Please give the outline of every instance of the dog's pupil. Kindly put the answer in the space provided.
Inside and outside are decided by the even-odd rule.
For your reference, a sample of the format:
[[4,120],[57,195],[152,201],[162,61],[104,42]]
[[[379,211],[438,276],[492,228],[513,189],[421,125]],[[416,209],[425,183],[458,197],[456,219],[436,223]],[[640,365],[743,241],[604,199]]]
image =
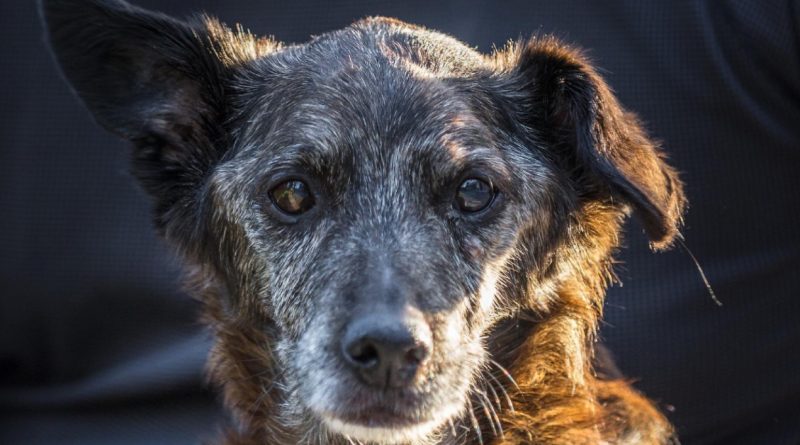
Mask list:
[[463,181],[458,190],[456,198],[458,206],[462,211],[469,212],[476,212],[484,209],[490,204],[494,195],[491,185],[481,179],[471,178]]
[[314,202],[313,197],[308,187],[304,182],[297,180],[289,180],[278,185],[271,190],[270,195],[275,205],[284,212],[295,215],[305,212],[313,206]]

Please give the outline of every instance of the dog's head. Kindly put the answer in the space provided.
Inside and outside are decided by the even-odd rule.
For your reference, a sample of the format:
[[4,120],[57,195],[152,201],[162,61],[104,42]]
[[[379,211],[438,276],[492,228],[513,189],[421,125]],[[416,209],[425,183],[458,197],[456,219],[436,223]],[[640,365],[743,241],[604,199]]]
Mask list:
[[491,357],[485,341],[498,322],[525,310],[546,311],[548,292],[567,269],[558,248],[578,236],[592,239],[591,228],[582,225],[581,211],[590,205],[618,215],[634,209],[657,249],[669,245],[676,233],[684,202],[680,182],[632,116],[620,108],[608,88],[578,52],[550,38],[535,38],[486,57],[449,37],[389,19],[369,19],[294,47],[228,29],[207,17],[183,22],[136,8],[121,1],[47,0],[42,3],[51,45],[65,75],[101,125],[134,142],[134,171],[154,199],[157,228],[191,260],[210,265],[225,283],[229,296],[224,303],[233,319],[263,324],[273,342],[292,411],[316,420],[328,430],[360,440],[387,444],[426,438],[465,409],[474,381]]

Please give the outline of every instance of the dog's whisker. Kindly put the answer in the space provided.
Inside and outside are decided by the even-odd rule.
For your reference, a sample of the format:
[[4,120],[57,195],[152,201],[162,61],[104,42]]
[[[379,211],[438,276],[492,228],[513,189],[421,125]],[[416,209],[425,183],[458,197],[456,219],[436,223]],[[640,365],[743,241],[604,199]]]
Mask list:
[[255,423],[258,409],[263,400],[268,396],[270,390],[264,390],[245,412],[246,413],[250,413],[250,418],[248,423],[251,424]]
[[[490,427],[494,436],[497,436],[498,432],[496,427],[494,418],[492,414],[486,404],[486,400],[481,396],[478,401],[486,418],[489,422]],[[480,396],[484,393],[476,389],[475,392],[478,396]]]
[[458,436],[457,433],[456,429],[455,424],[452,418],[448,419],[448,422],[453,439],[456,440]]
[[706,288],[709,295],[714,303],[718,306],[723,306],[722,302],[719,300],[710,283],[702,267],[697,259],[693,253],[688,247],[685,243],[683,235],[680,233],[676,237],[676,241],[689,256],[693,262]]
[[269,368],[257,373],[249,375],[245,378],[253,380],[259,380],[263,377],[268,377],[271,379],[280,379],[283,375],[283,371],[277,371],[273,368]]
[[482,404],[487,414],[488,419],[492,428],[494,435],[497,436],[499,431],[500,437],[504,437],[504,432],[502,426],[501,420],[484,389],[478,392],[481,396],[483,401]]
[[501,373],[503,373],[506,378],[514,385],[517,390],[520,390],[520,388],[516,381],[508,370],[495,360],[490,358],[489,361],[496,366]]
[[[497,386],[502,393],[508,405],[511,412],[514,412],[514,404],[510,396],[504,386],[491,372],[492,371],[487,371],[487,374]],[[491,384],[490,387],[494,387]]]
[[265,359],[264,357],[260,356],[259,357],[245,358],[238,359],[238,362],[243,364],[246,363],[258,363],[260,364],[272,362],[272,360],[268,358]]
[[474,413],[474,408],[471,399],[467,397],[468,407],[468,414],[472,425],[472,429],[475,433],[478,441],[480,445],[484,445],[482,436],[482,432],[477,418]]
[[498,409],[502,409],[502,404],[498,394],[494,388],[491,381],[489,380],[484,379],[484,388],[489,390],[491,393],[494,403],[494,405],[496,405]]
[[487,381],[485,386],[490,390],[494,399],[494,405],[490,401],[490,406],[494,407],[494,414],[498,424],[498,428],[500,432],[501,437],[505,437],[502,423],[502,419],[500,417],[500,413],[502,413],[503,409],[502,403],[500,397],[494,389],[491,382]]

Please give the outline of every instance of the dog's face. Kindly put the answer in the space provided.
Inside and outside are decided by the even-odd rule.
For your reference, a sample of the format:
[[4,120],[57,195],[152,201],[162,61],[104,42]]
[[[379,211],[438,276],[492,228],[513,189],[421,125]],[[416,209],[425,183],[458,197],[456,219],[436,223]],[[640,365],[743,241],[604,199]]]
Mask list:
[[230,316],[262,321],[272,340],[289,400],[286,409],[299,416],[310,416],[329,430],[358,440],[385,443],[422,441],[466,409],[471,390],[490,359],[485,343],[498,321],[547,302],[533,300],[565,270],[556,248],[575,231],[575,214],[587,201],[612,202],[635,208],[656,244],[670,242],[682,204],[679,183],[630,116],[620,110],[605,86],[577,53],[553,41],[524,43],[492,57],[483,56],[448,37],[387,19],[371,19],[291,48],[231,32],[212,21],[185,24],[113,1],[44,1],[53,47],[66,75],[103,125],[136,143],[134,169],[156,201],[156,221],[163,234],[192,260],[212,265],[228,287]]
[[[483,341],[494,321],[516,308],[513,302],[497,291],[500,279],[528,240],[525,232],[533,229],[547,237],[558,213],[549,197],[558,195],[555,167],[494,117],[498,112],[474,82],[454,75],[442,77],[396,53],[414,44],[407,35],[375,37],[387,24],[380,20],[316,40],[313,44],[265,59],[257,70],[268,75],[239,99],[248,105],[230,158],[210,175],[209,195],[215,212],[222,212],[225,223],[239,228],[262,266],[265,283],[258,300],[278,328],[277,350],[296,401],[324,421],[329,428],[360,440],[395,441],[425,436],[465,408],[470,387],[487,359]],[[481,64],[483,59],[455,42],[446,42],[463,52],[461,63]]]

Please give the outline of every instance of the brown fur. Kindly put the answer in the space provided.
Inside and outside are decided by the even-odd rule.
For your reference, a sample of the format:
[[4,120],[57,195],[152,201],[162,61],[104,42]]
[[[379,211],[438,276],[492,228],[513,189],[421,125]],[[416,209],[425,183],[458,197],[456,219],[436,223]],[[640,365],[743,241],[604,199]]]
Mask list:
[[[528,159],[534,150],[542,170],[547,168],[546,195],[539,203],[516,201],[517,207],[534,208],[508,231],[486,224],[469,239],[476,258],[498,238],[510,246],[503,251],[494,297],[505,304],[503,318],[480,331],[491,362],[471,389],[468,409],[428,445],[617,444],[666,444],[675,441],[672,428],[655,406],[624,381],[600,377],[592,366],[606,287],[614,280],[612,255],[620,243],[620,224],[633,211],[642,221],[654,249],[665,249],[677,237],[685,204],[681,182],[633,114],[624,110],[581,52],[552,38],[534,38],[484,58],[450,38],[393,20],[377,18],[357,23],[347,32],[332,35],[348,45],[332,45],[362,55],[388,78],[398,72],[391,58],[401,58],[423,75],[421,80],[406,72],[395,80],[429,86],[417,98],[432,109],[469,108],[474,114],[447,118],[450,126],[474,127],[477,134],[496,132],[497,145],[515,145],[519,159]],[[236,126],[246,122],[269,123],[268,113],[280,113],[294,84],[297,47],[279,63],[269,66],[275,93],[264,94],[263,77],[271,54],[282,52],[280,44],[239,31],[233,32],[208,17],[186,24],[119,3],[90,0],[46,0],[43,8],[56,55],[67,77],[103,125],[136,143],[134,171],[155,200],[157,228],[194,266],[189,279],[191,290],[203,303],[203,319],[216,339],[207,364],[211,381],[219,387],[236,424],[219,439],[226,445],[348,444],[349,438],[331,436],[308,416],[292,416],[276,345],[281,333],[270,314],[266,258],[245,231],[254,217],[251,201],[242,201],[243,188],[258,189],[257,163],[242,171],[213,171],[233,140],[250,134]],[[313,304],[313,290],[302,293],[304,300],[281,300],[300,321],[309,322],[303,311]],[[360,117],[367,116],[372,92],[382,88],[379,84],[353,90]],[[416,132],[428,123],[418,106],[399,103],[400,116],[417,116],[410,127]],[[474,266],[464,258],[428,264],[431,270],[442,264],[457,272]],[[438,238],[400,238],[423,246],[451,235],[442,229]],[[307,252],[285,249],[295,255],[283,265],[301,263]],[[311,280],[318,283],[336,274],[330,268]],[[283,268],[288,282],[305,270]],[[424,255],[441,260],[442,250],[432,246]],[[394,49],[371,38],[393,38]],[[347,69],[336,75],[359,76],[358,70]],[[534,190],[538,184],[526,182],[515,186]],[[88,47],[79,36],[99,39]],[[333,111],[350,110],[350,101]],[[451,100],[457,88],[462,101]],[[349,144],[360,145],[367,139],[354,139]],[[451,153],[465,148],[452,143]],[[339,88],[359,86],[350,81]],[[251,146],[263,148],[256,137]],[[286,287],[283,297],[296,291]]]
[[[607,380],[596,376],[592,364],[598,323],[601,318],[606,287],[614,279],[611,256],[619,244],[620,226],[627,212],[611,202],[586,201],[573,218],[569,233],[556,252],[566,270],[559,270],[556,289],[546,305],[536,300],[530,291],[528,306],[537,321],[517,347],[510,350],[501,344],[489,345],[488,350],[508,350],[505,354],[494,357],[499,366],[491,371],[495,380],[502,382],[514,409],[497,394],[496,409],[502,428],[490,433],[493,413],[474,408],[475,419],[485,436],[497,436],[485,443],[495,445],[550,444],[658,444],[677,443],[671,425],[653,404],[623,380]],[[233,320],[220,306],[222,288],[207,284],[199,293],[205,306],[205,322],[211,327],[216,339],[209,361],[209,374],[212,382],[222,388],[225,403],[240,424],[225,433],[224,445],[294,444],[302,439],[293,435],[298,426],[284,424],[274,408],[280,401],[279,390],[274,387],[276,375],[269,339],[248,320]],[[663,220],[678,221],[685,205],[683,195],[670,189],[682,187],[676,175],[667,165],[640,167],[660,154],[641,131],[635,116],[622,110],[611,93],[579,52],[553,39],[543,37],[522,48],[509,48],[500,58],[519,57],[519,50],[556,58],[586,73],[599,86],[598,137],[611,156],[619,157],[625,166],[648,177],[638,178],[656,202],[665,202],[662,208],[669,214]],[[667,248],[677,232],[677,224],[651,230],[655,249]],[[459,435],[454,443],[479,444],[480,440],[473,434]],[[459,421],[465,428],[474,430],[473,420],[466,416]],[[615,147],[636,147],[640,152],[615,152]],[[198,273],[201,280],[208,280],[207,271]],[[480,406],[480,400],[474,398],[472,406]],[[654,176],[663,169],[669,174]]]
[[570,444],[625,443],[660,444],[668,442],[674,432],[668,422],[650,402],[622,380],[602,380],[595,375],[592,364],[597,325],[601,316],[603,295],[611,275],[609,256],[618,243],[618,231],[622,215],[602,206],[586,206],[582,215],[585,231],[577,236],[570,248],[584,251],[573,267],[574,275],[560,284],[558,304],[551,308],[520,348],[509,369],[517,385],[510,388],[515,410],[503,412],[507,438],[496,441],[496,445],[527,444]]
[[[602,315],[602,303],[606,287],[613,278],[610,256],[619,243],[619,230],[624,214],[610,206],[587,204],[582,210],[571,240],[563,245],[561,254],[573,259],[572,274],[559,285],[557,302],[538,314],[535,326],[516,349],[494,359],[511,374],[506,376],[500,369],[492,370],[494,378],[502,382],[513,404],[513,409],[498,395],[503,435],[485,443],[495,445],[551,444],[659,444],[676,443],[671,425],[653,404],[623,380],[605,380],[595,375],[592,364],[598,322]],[[227,445],[290,444],[300,440],[291,433],[296,428],[282,424],[274,409],[280,398],[274,385],[276,374],[268,340],[263,332],[252,327],[252,322],[232,320],[220,307],[222,289],[209,280],[208,271],[196,271],[194,278],[194,291],[205,305],[204,320],[212,329],[215,339],[208,366],[210,380],[222,389],[225,404],[234,414],[240,426],[226,432],[223,443]],[[475,414],[484,432],[488,431],[490,422],[482,410],[476,409]],[[478,439],[472,435],[465,443],[478,444]],[[471,429],[471,419],[461,419]]]

